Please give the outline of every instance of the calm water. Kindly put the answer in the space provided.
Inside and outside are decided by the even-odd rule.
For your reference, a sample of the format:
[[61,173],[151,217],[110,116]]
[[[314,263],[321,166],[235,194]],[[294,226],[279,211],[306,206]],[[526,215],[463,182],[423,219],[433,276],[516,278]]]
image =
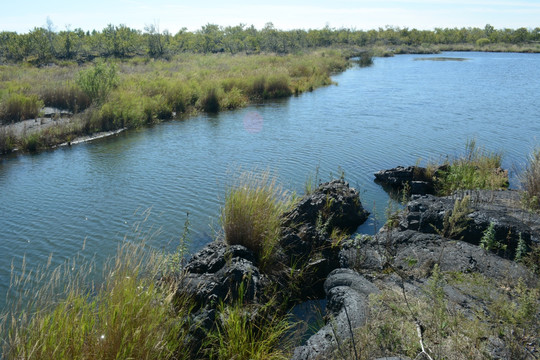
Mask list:
[[[114,254],[117,246],[136,226],[153,235],[151,244],[158,248],[175,249],[188,211],[191,224],[192,249],[196,250],[208,242],[219,227],[218,214],[224,190],[239,169],[270,169],[278,175],[285,188],[301,193],[306,179],[318,170],[320,179],[326,180],[343,170],[350,183],[361,190],[362,203],[375,215],[358,231],[371,233],[383,219],[389,196],[373,182],[373,173],[377,170],[429,160],[460,153],[469,138],[491,150],[503,151],[505,168],[523,164],[526,155],[540,142],[540,80],[540,55],[520,54],[446,53],[449,57],[466,57],[468,61],[415,61],[416,55],[377,59],[373,67],[351,69],[333,78],[339,84],[289,99],[216,115],[203,115],[183,121],[172,121],[147,129],[127,132],[116,137],[34,155],[14,156],[0,161],[0,308],[4,307],[12,263],[18,268],[24,255],[30,268],[44,264],[51,253],[53,264],[60,264],[79,253],[88,258],[95,256],[98,262]],[[518,184],[513,176],[512,185]]]

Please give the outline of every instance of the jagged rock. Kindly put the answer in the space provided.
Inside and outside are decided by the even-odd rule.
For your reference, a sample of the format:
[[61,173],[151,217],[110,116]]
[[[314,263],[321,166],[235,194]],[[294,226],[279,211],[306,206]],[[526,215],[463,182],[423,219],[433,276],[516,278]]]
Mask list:
[[321,185],[314,192],[303,197],[293,209],[284,215],[284,226],[279,244],[283,248],[288,260],[288,264],[304,269],[302,274],[305,284],[310,284],[301,291],[301,299],[318,298],[325,296],[323,286],[327,274],[338,267],[338,260],[339,246],[335,246],[330,236],[333,229],[338,229],[345,232],[352,232],[367,219],[369,213],[363,209],[357,190],[350,188],[348,183],[342,180],[335,180]]
[[255,264],[255,255],[244,246],[238,245],[229,246],[219,240],[211,243],[194,255],[185,268],[185,274],[182,280],[181,287],[177,290],[178,294],[187,294],[193,297],[198,305],[203,306],[210,304],[216,304],[220,301],[231,301],[238,298],[240,286],[243,283],[243,296],[246,301],[256,301],[261,294],[267,279],[261,274]]
[[468,222],[465,230],[455,236],[477,246],[490,223],[494,223],[496,240],[508,246],[504,255],[513,259],[520,235],[528,246],[533,242],[537,244],[540,240],[540,216],[521,209],[519,205],[519,193],[511,190],[497,191],[480,190],[464,192],[458,196],[436,197],[431,195],[421,196],[413,196],[407,205],[405,213],[400,222],[401,230],[414,230],[425,233],[435,233],[443,231],[445,216],[451,216],[455,201],[466,195],[470,195]]
[[369,214],[362,206],[360,200],[358,191],[354,188],[350,188],[348,183],[343,180],[333,180],[333,181],[322,184],[311,194],[304,196],[293,210],[284,215],[284,226],[293,228],[305,225],[310,225],[322,228],[329,233],[335,228],[347,231],[353,231],[366,220]]
[[324,284],[325,291],[327,295],[327,315],[330,319],[327,324],[307,340],[306,344],[295,349],[292,359],[297,360],[327,359],[332,358],[332,354],[337,350],[339,340],[340,345],[350,339],[351,331],[363,325],[367,318],[367,307],[369,294],[374,293],[378,291],[377,287],[353,270],[349,269],[336,269],[330,273]]

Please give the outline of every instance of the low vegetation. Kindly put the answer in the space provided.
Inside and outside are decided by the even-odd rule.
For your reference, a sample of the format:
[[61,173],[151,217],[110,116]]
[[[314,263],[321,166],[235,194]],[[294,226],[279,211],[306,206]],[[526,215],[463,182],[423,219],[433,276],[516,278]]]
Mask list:
[[540,149],[536,148],[529,157],[527,165],[520,175],[521,184],[523,191],[522,201],[524,206],[529,209],[536,210],[540,209]]
[[[10,123],[37,117],[42,106],[50,106],[74,112],[71,123],[79,124],[70,134],[67,127],[54,133],[63,135],[52,137],[47,134],[39,134],[38,148],[65,142],[81,133],[88,134],[125,128],[135,128],[165,120],[201,112],[215,112],[234,109],[265,100],[286,97],[331,84],[330,74],[345,70],[349,65],[344,52],[329,49],[283,56],[270,55],[182,54],[173,58],[153,61],[143,58],[104,61],[99,59],[82,67],[75,65],[59,67],[36,68],[19,65],[4,65],[0,87],[0,118],[3,122]],[[24,138],[30,134],[16,136],[14,147],[25,150]]]
[[[475,140],[471,140],[467,142],[464,155],[458,157],[454,159],[446,161],[443,165],[442,170],[438,171],[435,177],[435,187],[439,195],[449,195],[458,190],[470,190],[489,189],[494,190],[503,189],[508,187],[508,176],[507,172],[501,169],[501,154],[490,152],[482,148],[477,146]],[[432,173],[434,171],[427,171]]]
[[221,305],[218,310],[219,325],[208,333],[202,347],[195,356],[187,345],[187,338],[194,304],[188,297],[175,295],[182,274],[178,266],[184,263],[181,252],[166,255],[147,248],[143,243],[126,242],[120,247],[116,256],[104,267],[102,285],[96,285],[96,278],[100,272],[93,263],[80,259],[75,259],[54,270],[45,268],[35,272],[22,271],[22,275],[14,277],[9,291],[19,294],[8,312],[0,314],[1,353],[5,359],[225,359],[287,359],[292,345],[288,338],[294,325],[287,316],[268,312],[270,306],[246,305],[241,298],[231,305]]
[[[531,350],[539,345],[537,336],[540,326],[538,315],[539,307],[540,286],[529,287],[522,281],[503,288],[494,281],[476,273],[466,274],[440,271],[436,264],[431,276],[424,286],[420,295],[406,293],[399,287],[387,289],[370,297],[368,322],[354,332],[354,343],[348,334],[343,334],[341,350],[336,353],[336,358],[360,360],[394,356],[407,356],[412,359],[429,357],[421,354],[423,350],[433,359],[490,359],[488,348],[498,347],[501,342],[507,346],[501,350],[504,358],[519,359],[531,358]],[[485,306],[472,307],[468,315],[455,309],[455,305],[447,296],[444,289],[451,286],[476,299]],[[352,347],[353,342],[356,346],[356,352]]]

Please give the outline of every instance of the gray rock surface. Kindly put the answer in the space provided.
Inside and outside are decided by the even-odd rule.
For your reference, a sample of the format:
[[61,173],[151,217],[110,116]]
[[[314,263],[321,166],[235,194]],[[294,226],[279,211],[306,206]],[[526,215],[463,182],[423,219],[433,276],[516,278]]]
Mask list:
[[315,334],[309,338],[305,345],[296,348],[292,357],[295,360],[330,359],[339,346],[349,346],[347,345],[341,345],[351,339],[351,331],[363,325],[367,318],[367,304],[369,294],[377,292],[378,288],[366,279],[353,270],[349,269],[336,269],[330,273],[325,282],[324,286],[327,298],[327,324],[323,327]]
[[519,205],[519,192],[508,190],[506,191],[470,191],[448,197],[437,197],[432,195],[420,196],[413,196],[407,205],[405,215],[400,222],[401,230],[413,230],[425,233],[437,233],[444,229],[444,217],[452,214],[455,201],[466,195],[470,197],[470,212],[468,216],[469,222],[465,230],[456,237],[475,245],[479,244],[484,233],[491,223],[494,223],[497,241],[507,245],[506,253],[499,253],[513,259],[520,234],[522,238],[530,247],[531,242],[538,243],[540,239],[540,216],[521,209]]

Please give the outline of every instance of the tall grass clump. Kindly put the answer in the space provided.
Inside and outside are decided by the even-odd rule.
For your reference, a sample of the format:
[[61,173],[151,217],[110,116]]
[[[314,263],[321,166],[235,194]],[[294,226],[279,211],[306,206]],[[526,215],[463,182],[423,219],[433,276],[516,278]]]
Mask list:
[[290,205],[290,196],[276,183],[276,179],[267,172],[260,174],[245,171],[238,179],[234,185],[226,191],[225,202],[221,212],[221,222],[224,230],[225,242],[230,245],[243,245],[255,253],[259,261],[259,267],[263,269],[271,263],[273,252],[279,239],[280,231],[281,215]]
[[520,175],[520,180],[523,191],[523,202],[526,207],[533,210],[537,210],[540,209],[540,148],[536,148],[529,156],[527,165],[524,170]]
[[292,93],[289,82],[291,80],[285,75],[277,75],[269,78],[266,82],[263,97],[267,99],[281,98],[290,96]]
[[210,113],[215,113],[219,112],[220,108],[220,104],[219,91],[214,87],[210,87],[206,92],[199,100],[200,103],[199,106],[203,111]]
[[90,98],[92,102],[102,103],[110,93],[118,84],[119,78],[116,65],[110,63],[108,64],[102,61],[97,61],[93,66],[78,73],[77,83],[84,93]]
[[4,123],[4,124],[16,122],[37,117],[40,111],[43,106],[43,102],[34,94],[30,95],[26,95],[19,93],[13,93],[8,95],[7,95],[0,105],[0,123]]
[[13,305],[12,309],[2,317],[2,351],[5,359],[155,359],[188,358],[179,350],[183,342],[184,325],[191,308],[187,299],[180,299],[173,305],[171,301],[174,287],[169,284],[158,285],[154,279],[162,267],[163,257],[141,245],[126,242],[119,249],[116,257],[106,264],[103,272],[105,280],[101,286],[95,286],[89,276],[96,272],[93,262],[86,262],[84,266],[76,266],[76,259],[52,271],[25,272],[13,278],[10,291],[20,290],[30,298],[29,303]]
[[87,93],[83,91],[80,87],[70,84],[56,84],[42,90],[40,96],[46,106],[49,106],[74,112],[79,112],[85,110],[90,106],[91,100]]
[[10,131],[5,127],[0,127],[0,155],[3,154],[7,154],[14,150],[16,140],[12,132]]
[[495,190],[508,187],[508,177],[507,173],[501,169],[502,154],[498,153],[489,152],[477,146],[475,140],[471,140],[466,143],[465,154],[453,160],[447,164],[447,170],[440,173],[436,180],[436,186],[440,195],[448,195],[457,190],[473,190],[486,189]]
[[218,309],[221,321],[213,332],[209,334],[205,346],[209,359],[281,360],[289,359],[293,342],[289,339],[295,324],[286,316],[280,315],[274,311],[270,312],[267,307],[259,305],[246,305],[241,298],[233,304],[226,306],[221,304]]

